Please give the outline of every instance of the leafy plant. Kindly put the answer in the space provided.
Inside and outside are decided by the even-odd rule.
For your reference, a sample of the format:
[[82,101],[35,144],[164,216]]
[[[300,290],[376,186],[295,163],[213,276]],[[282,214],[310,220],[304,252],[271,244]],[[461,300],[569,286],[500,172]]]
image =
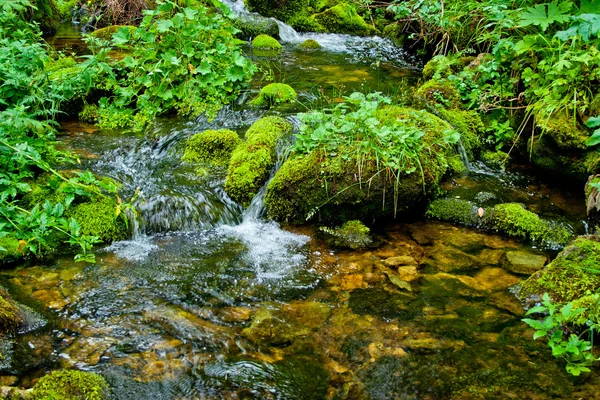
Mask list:
[[587,122],[586,121],[586,126],[593,129],[596,128],[591,137],[587,140],[586,145],[590,147],[600,144],[600,116],[596,117],[589,118]]
[[543,337],[548,338],[548,345],[552,350],[553,357],[562,357],[567,363],[566,368],[568,372],[575,376],[579,376],[583,372],[590,372],[589,367],[595,362],[600,360],[593,355],[592,350],[594,333],[600,326],[597,321],[588,320],[587,328],[578,334],[571,332],[567,327],[570,320],[586,311],[586,308],[574,308],[572,301],[560,307],[552,301],[547,293],[544,293],[541,304],[530,309],[526,315],[538,313],[547,314],[543,320],[539,320],[527,318],[522,320],[537,331],[533,335],[534,340]]

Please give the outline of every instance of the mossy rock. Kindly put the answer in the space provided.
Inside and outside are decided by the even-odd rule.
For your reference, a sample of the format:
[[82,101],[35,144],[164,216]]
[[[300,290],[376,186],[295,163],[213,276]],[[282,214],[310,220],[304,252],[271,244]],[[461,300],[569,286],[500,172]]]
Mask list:
[[317,22],[328,32],[335,33],[344,33],[356,35],[366,35],[376,33],[376,29],[366,23],[362,17],[358,14],[353,6],[347,3],[340,3],[320,13],[315,14],[311,17]]
[[86,104],[83,108],[81,112],[79,112],[78,117],[79,121],[94,124],[98,122],[99,118],[99,109],[97,105],[93,104]]
[[501,203],[483,210],[483,215],[479,215],[479,206],[472,202],[462,199],[448,198],[446,199],[437,199],[430,204],[426,213],[427,217],[479,228],[493,230],[551,248],[562,248],[572,239],[573,233],[566,228],[541,218],[536,214],[527,210],[520,203]]
[[579,301],[579,305],[589,305],[593,298],[587,297],[597,292],[600,287],[600,275],[592,271],[600,269],[600,235],[579,236],[567,247],[549,264],[544,268],[531,276],[524,282],[519,293],[519,297],[531,305],[540,299],[544,293],[548,293],[552,300],[560,305],[572,301]]
[[130,25],[113,25],[102,28],[98,29],[90,33],[90,36],[101,39],[106,40],[112,40],[112,36],[119,31],[120,28],[126,28],[131,34],[138,28]]
[[44,376],[39,380],[33,388],[31,395],[30,400],[46,400],[50,399],[71,400],[105,400],[109,398],[109,393],[108,386],[104,378],[98,374],[74,370],[58,370]]
[[344,248],[357,249],[369,246],[372,242],[370,235],[370,229],[360,221],[356,220],[352,220],[344,223],[342,226],[334,228],[324,227],[319,228],[321,232],[325,234],[325,240],[332,246],[340,248]]
[[587,149],[586,142],[589,137],[589,135],[585,127],[582,127],[574,117],[570,116],[565,112],[553,114],[549,119],[545,119],[537,122],[537,126],[541,131],[543,135],[549,135],[559,148],[564,149],[576,149],[583,150]]
[[78,204],[68,209],[64,215],[68,218],[74,218],[79,224],[82,235],[90,235],[99,237],[102,242],[109,243],[127,238],[129,235],[129,231],[126,218],[124,214],[117,215],[117,203],[111,197],[100,196],[88,202]]
[[21,314],[20,310],[16,303],[12,300],[10,296],[6,290],[0,287],[0,338],[3,334],[16,331],[19,326],[23,323],[23,318]]
[[299,48],[300,49],[309,51],[314,50],[320,49],[322,47],[317,41],[312,39],[308,39],[303,42],[298,46]]
[[183,161],[194,163],[204,163],[223,166],[228,165],[231,155],[235,148],[241,144],[242,142],[237,133],[226,129],[221,130],[208,130],[194,135],[187,139],[184,154],[182,158]]
[[480,155],[481,160],[487,165],[493,168],[499,169],[504,168],[505,164],[510,160],[510,156],[506,153],[502,151],[483,151]]
[[279,28],[277,24],[273,19],[267,18],[261,18],[253,19],[242,17],[242,18],[235,20],[233,24],[239,31],[235,36],[240,39],[247,40],[257,37],[262,34],[275,38],[279,38]]
[[229,165],[225,186],[225,191],[235,201],[247,206],[266,181],[276,161],[276,147],[280,139],[291,132],[292,125],[281,117],[272,116],[259,119],[249,128],[246,134],[246,141],[242,143],[233,151]]
[[379,111],[380,120],[388,118],[400,120],[412,128],[420,130],[424,135],[422,139],[427,149],[418,156],[424,173],[415,172],[401,176],[396,192],[392,182],[379,173],[376,160],[365,160],[362,170],[358,171],[356,162],[352,156],[356,149],[350,148],[339,149],[336,154],[315,151],[307,155],[293,155],[283,165],[268,185],[265,200],[268,215],[275,220],[300,223],[316,215],[319,221],[329,223],[343,223],[350,220],[370,220],[374,218],[393,215],[413,208],[435,192],[438,184],[448,170],[447,157],[452,154],[452,150],[439,144],[440,132],[452,129],[449,124],[428,112],[392,106]]
[[456,108],[451,109],[443,108],[438,109],[440,117],[449,123],[455,129],[460,133],[461,138],[461,142],[469,158],[472,159],[479,155],[482,145],[481,138],[485,128],[478,112],[470,110],[463,110]]
[[265,17],[273,17],[285,22],[293,26],[290,22],[294,19],[298,19],[299,17],[304,16],[309,8],[310,0],[246,0],[246,4],[249,10],[257,13]]
[[396,22],[391,24],[385,25],[382,29],[382,35],[393,40],[397,47],[402,47],[406,40],[408,35],[404,30],[402,24]]
[[459,94],[456,88],[447,80],[441,80],[433,79],[426,82],[418,88],[415,94],[416,96],[422,98],[428,105],[439,106],[446,108],[457,109],[461,107],[461,102]]
[[451,56],[437,55],[427,62],[424,67],[422,73],[424,79],[429,80],[433,79],[436,80],[448,78],[451,75],[459,73],[462,65],[461,64],[456,57]]
[[24,242],[19,241],[18,239],[13,236],[8,236],[0,237],[0,265],[9,263],[17,261],[29,254],[28,249]]
[[561,177],[566,180],[576,179],[584,182],[590,174],[595,174],[600,168],[600,152],[593,150],[562,149],[551,139],[549,135],[535,136],[532,144],[531,138],[528,142],[526,152],[531,154],[531,159],[534,164],[543,169],[554,173],[556,177]]
[[268,35],[264,34],[259,34],[252,42],[252,48],[255,49],[261,50],[280,51],[282,48],[281,44],[274,38]]
[[282,103],[287,103],[295,101],[297,95],[294,89],[289,85],[281,83],[272,83],[262,88],[258,96],[249,103],[256,106],[271,106]]

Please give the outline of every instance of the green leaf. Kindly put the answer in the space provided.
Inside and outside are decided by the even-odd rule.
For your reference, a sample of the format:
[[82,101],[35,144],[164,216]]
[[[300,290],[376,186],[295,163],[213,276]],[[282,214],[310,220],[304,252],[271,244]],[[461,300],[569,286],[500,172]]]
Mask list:
[[595,146],[599,144],[600,144],[600,129],[596,129],[598,130],[595,130],[591,137],[586,141],[586,145],[589,147]]
[[533,25],[540,26],[545,32],[551,24],[555,22],[559,22],[561,23],[567,21],[570,17],[569,12],[571,8],[571,3],[567,2],[563,2],[559,4],[555,1],[549,3],[546,10],[546,4],[539,4],[528,8],[522,13],[519,26],[523,27]]
[[156,26],[159,33],[164,33],[174,26],[172,21],[170,20],[161,20],[156,23]]
[[117,32],[112,35],[113,43],[116,45],[122,45],[130,41],[130,31],[129,29],[124,27],[120,27]]

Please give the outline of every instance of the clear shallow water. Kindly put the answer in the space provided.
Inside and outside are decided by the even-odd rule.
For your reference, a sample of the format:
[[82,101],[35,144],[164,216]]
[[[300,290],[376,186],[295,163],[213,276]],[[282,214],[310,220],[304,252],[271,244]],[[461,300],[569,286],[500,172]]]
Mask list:
[[[138,186],[143,192],[136,236],[132,240],[115,243],[98,251],[96,265],[76,265],[68,256],[44,265],[25,265],[0,272],[0,284],[7,286],[14,297],[37,312],[29,331],[21,333],[5,346],[12,348],[11,363],[0,367],[0,379],[16,376],[18,386],[30,387],[36,378],[55,368],[76,368],[101,373],[108,379],[114,399],[380,399],[593,398],[595,381],[583,384],[567,375],[562,365],[551,357],[543,343],[530,341],[532,333],[520,322],[524,311],[509,289],[525,277],[514,273],[510,258],[516,252],[547,260],[545,253],[500,236],[430,221],[380,226],[375,233],[376,247],[362,251],[339,251],[328,248],[310,228],[282,228],[277,224],[259,219],[260,212],[245,212],[222,191],[224,171],[211,171],[210,178],[197,178],[194,166],[180,162],[184,138],[208,128],[229,128],[241,133],[266,112],[237,105],[223,110],[215,120],[166,120],[141,135],[97,131],[86,125],[71,124],[61,142],[82,156],[83,166],[122,182],[123,197],[131,196]],[[543,213],[569,214],[568,221],[577,221],[582,211],[568,193],[563,194],[521,172],[502,173],[480,169],[448,183],[455,195],[470,198],[489,191],[502,201],[522,201]],[[295,81],[305,99],[316,78],[337,70],[340,83],[361,86],[348,71],[359,68],[339,54],[314,52],[308,56],[286,47],[279,74]],[[393,258],[401,256],[413,260],[418,269],[398,269]],[[303,107],[295,105],[272,111],[289,116]],[[313,75],[297,72],[314,66]],[[398,287],[394,278],[402,279],[409,284]]]

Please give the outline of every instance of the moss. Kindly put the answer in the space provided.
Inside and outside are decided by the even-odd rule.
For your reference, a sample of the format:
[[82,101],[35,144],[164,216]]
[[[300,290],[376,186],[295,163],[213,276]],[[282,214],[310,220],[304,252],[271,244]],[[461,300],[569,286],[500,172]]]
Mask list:
[[548,120],[538,121],[537,125],[541,130],[543,135],[549,135],[559,148],[564,149],[578,149],[583,150],[587,148],[586,143],[588,138],[588,134],[584,127],[581,127],[577,121],[566,113],[560,113],[554,114]]
[[0,288],[0,336],[5,333],[14,332],[23,322],[23,318],[17,305],[10,297],[8,293],[4,288]]
[[434,200],[429,206],[426,215],[431,218],[492,230],[498,231],[507,235],[530,241],[534,243],[553,248],[565,246],[572,239],[572,233],[564,227],[543,219],[536,214],[527,210],[520,203],[501,203],[483,210],[484,214],[480,217],[477,211],[479,206],[472,202],[461,199],[450,198]]
[[359,175],[353,156],[356,149],[350,148],[339,148],[336,154],[323,154],[317,151],[307,155],[296,155],[289,158],[280,169],[268,186],[265,199],[265,205],[270,217],[279,221],[302,222],[316,214],[321,222],[342,223],[352,219],[367,220],[384,216],[392,216],[397,212],[406,211],[418,205],[435,191],[437,185],[448,169],[446,158],[451,150],[440,145],[439,134],[452,128],[446,123],[428,112],[393,106],[381,110],[379,114],[380,119],[393,118],[405,122],[408,126],[421,131],[424,135],[422,139],[426,148],[419,157],[423,170],[423,175],[417,172],[402,176],[395,192],[392,182],[379,173],[375,160],[366,160]]
[[372,243],[372,240],[369,234],[371,230],[360,221],[356,220],[346,221],[341,227],[334,228],[322,227],[319,229],[325,234],[326,240],[329,244],[335,247],[357,249],[366,247]]
[[358,35],[365,35],[374,33],[375,29],[366,23],[362,17],[358,14],[353,6],[347,3],[340,3],[322,12],[313,15],[314,20],[324,27],[327,32],[338,33],[344,33]]
[[447,158],[449,167],[451,171],[455,174],[460,174],[468,171],[467,167],[463,161],[460,155],[456,155],[450,156]]
[[233,25],[241,32],[236,33],[236,37],[244,40],[248,40],[256,37],[262,34],[275,38],[279,38],[279,29],[277,23],[273,19],[267,18],[259,19],[241,18],[234,21]]
[[242,142],[237,133],[226,129],[221,130],[207,130],[201,133],[196,134],[190,137],[186,142],[186,148],[182,160],[187,162],[198,163],[207,163],[226,166],[229,162],[231,155],[235,148],[241,144]]
[[238,146],[233,152],[229,165],[224,189],[233,200],[247,206],[266,181],[276,161],[276,147],[278,142],[282,137],[290,132],[292,128],[291,124],[280,117],[265,117],[255,122],[248,130],[246,134],[246,141]]
[[250,11],[256,12],[265,17],[273,17],[285,22],[293,26],[290,22],[294,19],[297,19],[302,16],[305,16],[309,8],[310,0],[246,0],[246,4]]
[[21,242],[16,238],[12,236],[5,236],[0,238],[0,249],[0,258],[0,265],[16,261],[21,259],[28,254],[28,249],[25,247],[23,242]]
[[97,123],[99,118],[99,109],[97,105],[93,104],[86,104],[78,115],[79,122],[80,121],[90,123]]
[[252,42],[252,46],[254,49],[265,50],[274,50],[279,51],[282,47],[280,43],[277,40],[270,36],[265,34],[259,34]]
[[54,72],[61,69],[74,67],[78,64],[73,57],[60,57],[55,60],[51,60],[44,66],[44,70],[49,73]]
[[105,40],[112,40],[112,36],[117,33],[120,28],[125,28],[129,30],[131,35],[136,28],[137,27],[128,25],[113,25],[102,28],[98,29],[89,34],[94,37]]
[[108,386],[103,377],[94,373],[72,370],[58,370],[44,376],[39,380],[33,388],[31,395],[31,400],[46,400],[50,398],[65,400],[101,400],[108,399]]
[[303,50],[313,50],[320,49],[321,47],[321,45],[315,40],[310,39],[306,40],[299,45],[299,48]]
[[593,298],[587,297],[597,292],[600,287],[600,275],[589,270],[597,270],[600,265],[600,236],[579,236],[567,247],[549,264],[543,269],[529,277],[523,284],[519,294],[521,299],[534,301],[544,293],[548,293],[554,302],[562,304],[572,301],[579,301],[580,305],[585,304],[589,307],[593,305]]
[[427,80],[434,79],[436,80],[448,78],[449,76],[460,72],[461,64],[456,57],[451,56],[437,55],[427,62],[424,67],[422,73],[424,79]]
[[[531,158],[534,164],[543,169],[551,172],[557,176],[570,180],[573,179],[584,181],[590,174],[594,174],[600,167],[600,152],[593,150],[584,151],[573,149],[561,149],[550,137],[550,135],[542,135],[541,137],[537,136],[534,139],[531,154]],[[528,142],[527,150],[531,149],[531,138]]]
[[439,111],[440,117],[449,123],[455,129],[461,134],[461,142],[470,159],[473,159],[480,152],[482,145],[481,139],[480,138],[485,129],[482,121],[477,111],[467,110],[440,108]]
[[408,36],[405,32],[402,25],[396,22],[391,24],[385,25],[382,29],[382,35],[389,38],[393,40],[397,47],[402,47]]
[[483,151],[480,156],[482,161],[489,166],[495,168],[503,168],[510,158],[508,154],[502,151]]
[[298,14],[288,21],[288,24],[292,26],[296,30],[302,32],[318,32],[323,33],[327,30],[321,25],[312,17],[306,14]]
[[438,105],[447,108],[460,108],[461,102],[459,94],[457,90],[449,81],[432,79],[428,81],[419,87],[416,92],[415,95],[423,99],[427,103],[431,105]]
[[297,95],[294,89],[290,86],[286,84],[280,83],[272,83],[262,88],[259,94],[255,99],[250,102],[250,104],[258,106],[271,106],[282,103],[291,102],[295,100]]
[[79,224],[82,234],[87,235],[98,236],[104,242],[109,243],[113,241],[120,240],[127,238],[129,234],[126,218],[123,214],[117,215],[116,212],[117,204],[112,198],[100,196],[93,200],[73,206],[66,211],[65,216],[69,218],[73,217]]

